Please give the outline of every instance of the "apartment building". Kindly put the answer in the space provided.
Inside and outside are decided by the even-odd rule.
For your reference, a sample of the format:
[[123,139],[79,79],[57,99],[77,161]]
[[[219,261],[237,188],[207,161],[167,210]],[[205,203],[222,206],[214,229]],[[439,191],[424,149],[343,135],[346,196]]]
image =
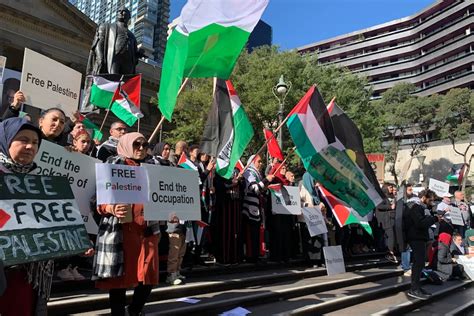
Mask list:
[[445,92],[451,88],[460,87],[474,88],[474,70],[473,66],[474,58],[474,0],[439,0],[416,14],[365,29],[342,35],[298,48],[300,54],[317,54],[319,63],[324,64],[334,64],[346,67],[355,73],[367,76],[373,91],[373,98],[377,98],[386,90],[400,82],[410,82],[417,86],[416,94],[422,96]]

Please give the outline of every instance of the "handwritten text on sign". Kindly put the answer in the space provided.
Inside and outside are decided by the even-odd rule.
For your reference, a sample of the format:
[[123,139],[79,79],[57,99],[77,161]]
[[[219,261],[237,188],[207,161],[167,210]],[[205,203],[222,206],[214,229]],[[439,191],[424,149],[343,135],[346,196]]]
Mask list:
[[301,215],[301,201],[298,187],[294,186],[284,186],[288,192],[290,203],[289,205],[286,205],[284,201],[273,194],[271,195],[272,203],[272,212],[276,214],[295,215]]
[[328,275],[333,275],[343,273],[345,273],[345,267],[343,255],[341,246],[332,246],[328,247],[324,247],[323,249],[325,260],[326,267]]
[[311,237],[318,235],[328,233],[327,227],[319,206],[315,207],[303,207],[302,210],[307,226],[309,232]]
[[148,174],[145,167],[111,164],[96,163],[97,204],[111,204],[124,203],[129,204],[138,203],[142,204],[148,202]]
[[39,152],[36,156],[35,161],[38,166],[33,172],[39,175],[52,176],[62,176],[67,178],[75,197],[83,218],[88,233],[97,235],[98,227],[93,219],[90,207],[90,201],[96,192],[95,181],[95,164],[98,160],[82,154],[68,151],[62,147],[47,141],[43,141]]
[[175,213],[180,220],[200,220],[199,180],[198,171],[162,166],[146,165],[148,171],[150,182],[149,202],[145,206],[145,220],[168,220],[170,213]]
[[17,174],[0,175],[0,258],[7,266],[40,260],[72,255],[82,253],[91,246],[81,215],[74,200],[74,196],[66,178],[62,177],[52,177]]

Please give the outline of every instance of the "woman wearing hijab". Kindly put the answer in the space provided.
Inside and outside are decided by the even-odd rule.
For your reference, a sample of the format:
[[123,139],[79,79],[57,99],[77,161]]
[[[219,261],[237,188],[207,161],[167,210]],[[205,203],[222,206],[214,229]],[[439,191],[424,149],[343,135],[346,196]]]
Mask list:
[[245,181],[245,185],[243,207],[243,221],[244,237],[246,248],[246,256],[248,262],[256,263],[258,261],[260,246],[260,226],[264,223],[263,219],[265,203],[265,199],[264,195],[267,188],[270,183],[274,178],[274,175],[269,174],[265,178],[261,175],[260,171],[263,165],[262,158],[258,155],[252,155],[249,159],[247,171],[243,174]]
[[170,156],[171,147],[169,143],[165,142],[159,142],[161,143],[157,143],[153,149],[152,154],[155,164],[165,166],[176,166],[169,160]]
[[437,265],[437,271],[439,272],[440,276],[443,281],[457,277],[463,277],[463,266],[456,264],[456,259],[452,257],[450,250],[451,239],[452,241],[451,235],[444,233],[440,233],[438,240]]
[[[94,259],[93,278],[97,280],[96,287],[109,290],[109,297],[112,315],[125,315],[126,295],[127,288],[134,287],[134,293],[132,302],[128,307],[128,315],[140,315],[140,314],[153,286],[158,284],[158,243],[159,225],[155,222],[146,222],[143,213],[143,204],[109,204],[98,206],[98,211],[102,216],[97,237],[96,252]],[[142,134],[134,132],[123,135],[119,140],[117,148],[117,156],[109,158],[108,163],[139,166],[146,161],[148,144]]]
[[[267,217],[267,225],[269,232],[269,242],[270,258],[272,261],[288,263],[291,255],[291,251],[293,244],[292,235],[293,237],[293,228],[295,221],[295,215],[275,214],[272,212],[268,212]],[[287,170],[285,165],[278,163],[274,163],[272,168],[268,174],[275,176],[271,184],[279,184],[283,186],[287,186],[290,184],[288,180],[285,176]],[[268,208],[270,211],[272,203],[269,198]]]
[[[328,246],[328,241],[327,234],[318,235],[311,237],[305,223],[304,218],[301,218],[300,222],[302,239],[303,252],[307,260],[311,263],[321,266],[323,262],[323,247]],[[303,207],[312,207],[319,206],[324,217],[326,218],[325,206],[321,201],[319,197],[318,192],[314,178],[307,172],[304,172],[300,193],[301,202]],[[327,230],[331,230],[329,226]]]
[[[53,273],[54,264],[52,260],[48,260],[11,267],[6,270],[7,288],[5,292],[0,298],[0,315],[31,315],[46,311],[46,303],[49,298]],[[7,119],[0,124],[0,173],[29,173],[35,169],[36,165],[33,161],[39,149],[41,141],[41,133],[39,129],[34,126],[28,121],[22,118],[15,117]],[[11,304],[17,302],[20,297],[22,304]]]

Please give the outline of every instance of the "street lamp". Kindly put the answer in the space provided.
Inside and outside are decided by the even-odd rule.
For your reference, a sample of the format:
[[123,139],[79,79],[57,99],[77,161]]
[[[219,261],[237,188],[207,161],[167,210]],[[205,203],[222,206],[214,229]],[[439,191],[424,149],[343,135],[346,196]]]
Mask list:
[[[283,115],[284,101],[290,90],[292,85],[291,82],[285,83],[284,79],[282,74],[279,79],[279,81],[272,89],[272,91],[275,96],[279,102],[278,121],[278,126],[280,126],[283,120]],[[282,136],[282,129],[280,129],[278,136],[278,141],[281,148],[282,146],[283,139]]]

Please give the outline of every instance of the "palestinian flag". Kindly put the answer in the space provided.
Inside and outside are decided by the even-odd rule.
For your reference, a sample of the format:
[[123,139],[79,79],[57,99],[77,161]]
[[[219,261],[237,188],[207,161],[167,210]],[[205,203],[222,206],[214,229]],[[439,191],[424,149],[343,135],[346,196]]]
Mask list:
[[179,161],[178,162],[178,166],[179,166],[185,169],[198,171],[198,169],[193,162],[189,160],[184,152],[183,152],[180,157]]
[[327,107],[327,109],[330,115],[334,129],[336,139],[341,143],[348,154],[354,160],[357,165],[364,173],[382,200],[384,196],[379,183],[372,167],[368,160],[364,150],[363,139],[361,134],[357,126],[336,103],[334,97]]
[[92,135],[92,139],[94,139],[100,141],[101,141],[103,137],[103,133],[100,130],[98,126],[94,124],[91,120],[84,116],[85,115],[80,114],[79,120],[84,124],[85,128],[93,132],[90,134]]
[[283,162],[284,158],[284,157],[280,147],[278,143],[271,130],[266,129],[264,128],[263,130],[266,142],[267,141],[267,147],[268,153],[272,158],[276,158]]
[[451,167],[451,171],[449,175],[446,178],[448,181],[456,183],[459,185],[461,185],[463,178],[465,170],[465,164],[461,163],[459,164],[455,164]]
[[277,199],[281,204],[282,200],[286,205],[291,205],[291,202],[288,190],[281,184],[269,184],[268,189]]
[[111,111],[120,119],[125,122],[129,126],[133,126],[138,119],[144,117],[139,108],[140,106],[141,82],[141,75],[137,75],[133,77],[120,84],[119,89],[117,89],[114,95],[113,102],[111,107]]
[[200,245],[202,243],[202,239],[203,237],[204,231],[209,225],[203,221],[196,221],[197,230],[196,231],[196,241],[197,245]]
[[[120,85],[120,81],[113,80],[108,76],[93,76],[93,82],[90,89],[90,97],[89,102],[95,106],[102,108],[107,109],[111,106],[115,93]],[[115,78],[119,80],[119,77]]]
[[237,1],[217,0],[188,0],[181,12],[178,24],[171,34],[167,42],[163,63],[159,93],[159,110],[170,121],[175,106],[178,90],[184,78],[196,78],[215,77],[225,79],[229,77],[239,56],[251,33],[261,16],[268,3],[268,0],[241,0]]
[[242,172],[244,169],[245,168],[243,163],[242,163],[240,159],[239,159],[237,163],[236,164],[235,168],[236,168],[240,171],[238,172]]
[[372,186],[363,173],[350,158],[341,144],[337,141],[329,114],[322,98],[314,85],[289,114],[287,125],[291,136],[296,146],[296,150],[306,169],[313,177],[317,181],[327,188],[337,197],[353,207],[363,217],[374,209],[382,200]]
[[216,158],[216,172],[221,176],[227,179],[231,179],[234,168],[241,157],[254,134],[253,128],[230,81],[225,81],[219,78],[216,82],[213,104],[209,113],[202,137],[201,152],[205,153]]
[[336,197],[323,187],[319,186],[320,191],[330,207],[334,216],[336,219],[340,227],[351,224],[357,224],[362,226],[366,230],[369,235],[372,235],[372,231],[371,227],[366,218],[361,217],[355,210],[342,201]]

